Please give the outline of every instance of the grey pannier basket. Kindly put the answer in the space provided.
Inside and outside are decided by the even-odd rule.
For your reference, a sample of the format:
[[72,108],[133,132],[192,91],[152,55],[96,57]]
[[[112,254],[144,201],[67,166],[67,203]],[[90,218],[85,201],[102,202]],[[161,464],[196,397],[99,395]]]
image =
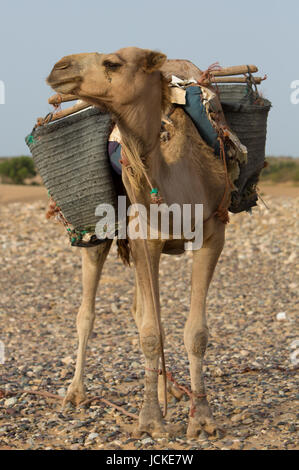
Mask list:
[[109,114],[102,113],[99,109],[91,107],[71,115],[35,128],[25,140],[31,151],[35,165],[40,174],[47,189],[61,210],[63,216],[72,227],[69,231],[70,237],[73,245],[82,246],[87,246],[83,240],[83,235],[93,233],[93,241],[99,243],[94,234],[96,225],[99,220],[95,215],[96,207],[100,204],[109,204],[116,208],[117,197],[111,172],[107,151],[108,136],[111,130],[111,119]]
[[253,91],[250,85],[219,85],[220,99],[227,122],[233,132],[235,132],[242,144],[246,146],[248,151],[248,159],[247,163],[240,166],[240,174],[238,180],[234,183],[238,190],[232,193],[232,201],[229,210],[236,213],[241,211],[248,210],[255,205],[258,198],[256,191],[256,186],[258,182],[260,173],[265,165],[265,149],[267,129],[267,118],[271,105],[270,101],[263,98],[258,95],[257,91]]

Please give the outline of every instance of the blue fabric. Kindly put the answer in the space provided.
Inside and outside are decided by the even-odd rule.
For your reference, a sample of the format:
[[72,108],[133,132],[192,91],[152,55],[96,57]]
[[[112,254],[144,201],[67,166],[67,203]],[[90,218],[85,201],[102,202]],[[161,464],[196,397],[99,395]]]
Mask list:
[[122,167],[120,162],[121,158],[121,145],[117,142],[109,142],[108,145],[108,153],[110,161],[110,163],[113,169],[118,175],[122,175]]
[[217,139],[218,135],[208,118],[205,107],[202,102],[202,92],[200,86],[191,86],[186,89],[186,105],[183,106],[184,109],[190,117],[197,128],[201,136],[209,146],[213,148],[216,155],[220,155],[220,147],[219,142]]

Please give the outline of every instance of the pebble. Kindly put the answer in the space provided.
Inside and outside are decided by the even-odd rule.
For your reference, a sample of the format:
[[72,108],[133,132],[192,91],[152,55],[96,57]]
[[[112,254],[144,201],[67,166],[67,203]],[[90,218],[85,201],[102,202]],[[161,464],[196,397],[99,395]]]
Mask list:
[[293,341],[290,346],[290,349],[296,349],[298,348],[299,350],[299,339],[297,339]]
[[297,431],[297,428],[295,424],[292,424],[289,428],[289,432],[294,433],[298,432]]
[[9,408],[10,407],[14,405],[18,402],[17,398],[13,397],[12,398],[6,399],[4,403],[4,406]]
[[147,439],[144,439],[140,442],[144,445],[153,445],[154,443],[154,441],[150,438],[145,438]]
[[277,314],[277,317],[276,317],[278,321],[283,321],[287,320],[287,316],[286,312],[281,312]]
[[99,434],[97,433],[90,433],[87,438],[87,441],[92,441],[99,437]]
[[291,353],[290,357],[291,363],[295,366],[297,366],[299,363],[299,349]]

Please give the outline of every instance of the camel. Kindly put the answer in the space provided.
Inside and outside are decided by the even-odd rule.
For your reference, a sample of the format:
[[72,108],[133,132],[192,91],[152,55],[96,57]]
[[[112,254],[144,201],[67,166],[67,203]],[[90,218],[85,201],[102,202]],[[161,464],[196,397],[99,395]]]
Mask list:
[[[221,160],[216,158],[211,148],[204,142],[190,118],[181,108],[177,107],[171,115],[171,122],[164,124],[171,138],[164,142],[160,140],[161,118],[169,103],[167,82],[162,72],[163,68],[167,71],[166,56],[159,52],[132,47],[127,47],[110,54],[90,53],[76,54],[64,57],[54,65],[47,82],[56,92],[71,94],[110,113],[117,124],[122,138],[123,164],[122,181],[130,202],[138,202],[148,208],[152,201],[148,184],[149,179],[167,205],[175,204],[203,204],[203,244],[201,249],[193,251],[191,298],[191,307],[184,331],[184,341],[190,365],[192,403],[187,432],[190,437],[198,436],[204,430],[209,434],[217,434],[218,428],[211,411],[206,394],[202,369],[204,356],[208,340],[208,329],[206,311],[206,300],[209,286],[218,260],[224,245],[225,225],[215,214],[225,192],[225,174]],[[171,254],[183,253],[185,240],[172,239],[171,234],[168,239],[149,239],[145,242],[151,268],[145,264],[145,246],[142,240],[128,238],[128,247],[135,270],[135,296],[132,309],[138,329],[141,348],[145,358],[145,381],[144,400],[139,416],[138,434],[147,433],[154,437],[167,435],[158,395],[158,380],[161,355],[161,338],[156,315],[160,315],[159,288],[159,261],[162,253]],[[95,316],[95,297],[102,269],[113,241],[108,240],[105,244],[82,250],[83,290],[82,302],[77,317],[77,327],[79,342],[75,374],[64,401],[77,405],[86,399],[83,378],[87,342],[92,330]],[[229,206],[230,193],[225,207]]]

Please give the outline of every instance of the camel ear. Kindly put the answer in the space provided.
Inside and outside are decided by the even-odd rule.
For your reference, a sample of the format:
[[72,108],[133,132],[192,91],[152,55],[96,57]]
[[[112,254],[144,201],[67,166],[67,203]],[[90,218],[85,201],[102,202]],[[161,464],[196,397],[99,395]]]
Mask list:
[[153,51],[149,51],[146,56],[145,59],[144,66],[143,68],[146,73],[151,73],[161,68],[165,62],[167,58],[163,53]]

